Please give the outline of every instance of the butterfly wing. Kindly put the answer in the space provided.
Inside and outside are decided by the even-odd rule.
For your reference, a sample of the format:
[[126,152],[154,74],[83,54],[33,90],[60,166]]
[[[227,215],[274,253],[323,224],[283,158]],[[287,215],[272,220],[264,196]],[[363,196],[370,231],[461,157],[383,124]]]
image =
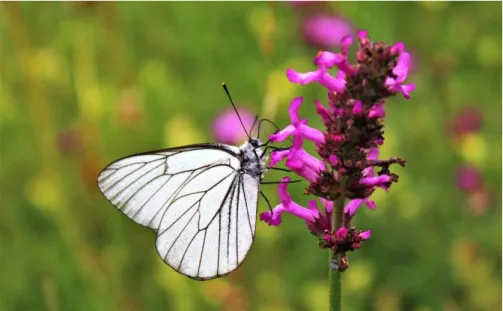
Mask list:
[[107,166],[98,176],[98,186],[108,200],[134,221],[157,231],[156,246],[159,254],[167,264],[179,272],[195,279],[211,279],[228,273],[237,268],[250,248],[254,238],[259,181],[249,175],[240,173],[239,148],[221,144],[201,144],[134,155],[116,161]]
[[215,185],[203,182],[204,173],[190,180],[177,198],[166,211],[159,229],[156,245],[159,254],[166,263],[181,273],[195,279],[204,280],[223,276],[235,270],[243,261],[252,245],[254,237],[259,186],[260,181],[247,174],[232,174],[223,167],[208,169],[221,171],[220,175],[227,176]]

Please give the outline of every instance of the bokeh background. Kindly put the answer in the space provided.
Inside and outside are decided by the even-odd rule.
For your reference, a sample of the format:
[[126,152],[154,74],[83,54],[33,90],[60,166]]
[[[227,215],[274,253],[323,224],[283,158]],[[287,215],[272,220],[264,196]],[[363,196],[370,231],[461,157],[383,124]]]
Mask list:
[[[374,41],[404,42],[415,63],[408,80],[418,85],[409,102],[397,95],[387,103],[387,122],[382,157],[397,156],[407,159],[407,168],[395,168],[401,179],[388,193],[376,192],[377,210],[361,209],[355,220],[359,228],[373,230],[372,237],[360,251],[350,254],[351,268],[344,275],[344,310],[414,311],[501,310],[501,106],[501,3],[449,3],[445,2],[397,3],[95,3],[3,3],[0,7],[1,81],[0,85],[1,175],[1,310],[313,310],[327,309],[327,252],[319,249],[302,221],[285,215],[281,227],[270,227],[259,221],[255,243],[242,267],[227,277],[207,282],[196,282],[174,272],[159,259],[154,246],[155,234],[123,216],[99,192],[94,181],[101,168],[116,158],[143,151],[214,140],[212,121],[230,105],[219,83],[226,81],[237,105],[285,126],[288,121],[287,106],[293,97],[303,95],[307,100],[301,111],[313,126],[323,126],[309,103],[316,98],[326,101],[323,88],[315,85],[304,87],[288,83],[284,73],[288,66],[302,71],[313,68],[311,60],[320,47],[335,51],[340,33],[365,28]],[[302,184],[289,186],[297,202],[307,203]],[[273,204],[277,203],[276,186],[262,186]],[[265,179],[278,181],[283,175],[270,171]],[[258,211],[268,210],[262,201]]]

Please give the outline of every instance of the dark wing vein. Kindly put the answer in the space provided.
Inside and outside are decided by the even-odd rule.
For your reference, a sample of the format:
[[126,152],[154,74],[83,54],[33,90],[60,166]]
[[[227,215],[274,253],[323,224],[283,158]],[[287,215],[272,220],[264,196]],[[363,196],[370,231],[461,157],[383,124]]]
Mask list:
[[[234,171],[225,176],[211,187],[207,189],[207,190],[194,192],[185,194],[181,196],[176,196],[176,198],[169,204],[171,205],[181,198],[200,193],[204,193],[203,194],[200,199],[195,201],[200,203],[206,194],[207,193],[225,180],[231,175],[235,173],[235,171]],[[208,168],[198,174],[193,176],[182,185],[180,186],[174,194],[178,195],[185,185],[186,185],[201,174],[210,169],[217,166],[222,166],[220,165],[216,165]],[[180,219],[180,217],[172,223],[169,227],[164,230],[159,234],[162,234],[167,230]],[[166,213],[167,209],[163,212]]]
[[[164,256],[164,261],[166,261],[166,259],[170,251],[177,241],[178,239],[181,235],[178,235],[175,240],[170,247],[166,253],[165,258]],[[198,212],[200,211],[196,210],[187,223],[182,229],[181,232],[183,232],[188,225],[190,222],[191,224],[192,219],[195,217],[196,213],[200,213]],[[195,204],[191,206],[191,207],[195,205]],[[181,261],[180,264],[181,266]]]
[[[112,200],[116,199],[119,195],[129,188],[129,187],[142,178],[146,175],[163,165],[163,163],[160,164],[147,171],[140,176],[133,180],[126,186],[120,191],[110,198]],[[149,183],[153,180],[157,179],[160,176],[156,176],[152,178],[147,184]],[[133,172],[137,172],[137,169],[136,171]],[[122,178],[121,180],[123,180]],[[145,186],[144,184],[143,186]]]
[[[206,243],[205,242],[206,240],[207,230],[204,230],[204,234],[202,246],[201,251],[199,258],[199,262],[198,266],[197,275],[201,274],[200,273],[200,269],[202,261],[202,256],[203,256]],[[183,259],[182,260],[183,262]],[[218,263],[217,264],[218,266]]]
[[235,245],[236,253],[236,263],[240,262],[239,261],[238,252],[239,247],[238,246],[238,231],[239,219],[240,191],[241,189],[240,184],[242,184],[243,177],[240,173],[239,178],[239,180],[237,186],[237,192],[236,211],[236,218],[235,233],[236,247]]
[[[227,175],[214,185],[206,190],[200,199],[195,202],[184,212],[168,227],[158,234],[158,239],[163,235],[184,216],[197,204],[199,205],[198,207],[187,223],[176,237],[166,253],[164,257],[165,262],[168,255],[188,225],[192,220],[197,212],[200,216],[199,210],[201,207],[201,203],[204,197],[210,190],[214,188],[228,178],[230,175],[235,174],[235,170]],[[217,214],[221,214],[220,212],[226,201],[229,196],[229,194],[232,190],[232,197],[234,194],[234,190],[236,189],[235,182],[236,177],[234,177],[234,180],[228,190],[221,202],[218,211],[206,227],[197,230],[196,234],[191,238],[185,249],[177,269],[179,269],[185,258],[185,256],[192,243],[196,237],[201,231],[205,231],[205,237],[208,228],[212,223]],[[201,250],[200,258],[202,258],[205,242],[203,240],[203,250]],[[196,194],[200,192],[195,193],[187,194],[188,195]],[[201,259],[198,265],[200,268]],[[176,200],[180,198],[177,197]],[[196,176],[192,177],[195,178]]]
[[[171,175],[167,180],[166,182],[165,182],[149,197],[135,213],[132,217],[134,218],[135,217],[139,214],[151,199],[156,196],[159,191],[172,179],[174,175]],[[131,198],[127,200],[129,201],[132,197]],[[156,179],[159,178],[158,176]],[[127,204],[127,203],[128,202],[124,203]],[[171,195],[170,198],[172,197]],[[155,214],[154,217],[155,219]]]
[[[183,187],[184,186],[188,183],[188,181],[191,177],[197,170],[195,170],[191,172],[185,181],[181,183],[175,191],[173,191],[172,195],[167,198],[166,200],[154,215],[150,221],[148,225],[151,225],[153,220],[157,218],[157,216],[164,208],[167,203],[170,202],[171,199],[176,196]],[[164,210],[163,215],[165,212]]]
[[[254,237],[254,231],[252,227],[250,214],[249,211],[248,205],[246,197],[246,193],[244,187],[244,178],[243,181],[241,184],[241,185],[243,192],[243,196],[246,209],[247,215],[248,216],[247,219],[249,224],[250,230],[251,234],[252,232],[252,237]],[[257,201],[258,203],[258,200]]]

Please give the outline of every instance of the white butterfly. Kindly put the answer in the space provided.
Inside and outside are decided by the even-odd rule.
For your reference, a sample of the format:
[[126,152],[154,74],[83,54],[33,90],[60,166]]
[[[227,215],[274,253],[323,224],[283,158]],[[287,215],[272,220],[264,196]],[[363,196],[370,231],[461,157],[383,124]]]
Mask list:
[[266,158],[259,139],[251,137],[248,142],[238,147],[222,144],[199,144],[132,155],[115,161],[102,170],[98,178],[98,185],[101,191],[109,201],[130,218],[142,225],[153,229],[157,232],[156,247],[159,255],[167,264],[180,273],[194,279],[205,280],[216,278],[227,274],[238,268],[245,258],[254,240],[259,189],[265,167]]

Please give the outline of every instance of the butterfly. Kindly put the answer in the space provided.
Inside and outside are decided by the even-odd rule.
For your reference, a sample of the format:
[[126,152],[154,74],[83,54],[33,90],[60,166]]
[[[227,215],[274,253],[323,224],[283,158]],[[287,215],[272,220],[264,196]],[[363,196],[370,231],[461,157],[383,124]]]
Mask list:
[[[267,156],[261,140],[252,137],[247,133],[249,140],[239,147],[216,143],[198,144],[131,155],[113,162],[104,168],[98,176],[97,184],[104,196],[123,213],[140,225],[153,229],[156,233],[156,248],[159,255],[168,265],[178,272],[191,278],[199,280],[207,280],[223,276],[237,269],[244,260],[252,245],[255,235],[256,217],[260,187],[266,167]],[[224,83],[225,89],[233,107],[237,111]]]

